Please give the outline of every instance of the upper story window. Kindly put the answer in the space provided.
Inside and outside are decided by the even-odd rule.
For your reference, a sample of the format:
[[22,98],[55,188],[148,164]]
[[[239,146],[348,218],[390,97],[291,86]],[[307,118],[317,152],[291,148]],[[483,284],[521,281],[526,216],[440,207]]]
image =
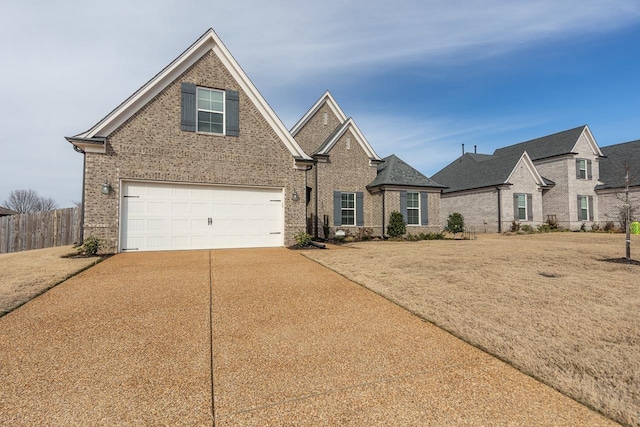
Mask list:
[[341,198],[342,203],[341,206],[341,217],[342,225],[355,225],[355,193],[342,193]]
[[586,159],[579,159],[578,162],[578,178],[582,179],[586,179],[587,177],[587,163]]
[[592,180],[592,161],[587,159],[576,159],[576,179]]
[[224,134],[224,107],[225,103],[224,98],[224,92],[218,90],[202,88],[197,88],[197,131],[202,132],[220,134]]
[[420,198],[418,192],[407,192],[407,225],[420,225]]

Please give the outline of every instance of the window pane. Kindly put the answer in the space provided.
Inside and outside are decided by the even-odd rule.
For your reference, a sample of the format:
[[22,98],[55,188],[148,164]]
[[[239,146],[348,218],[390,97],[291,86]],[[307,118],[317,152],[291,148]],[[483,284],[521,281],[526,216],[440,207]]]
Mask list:
[[579,160],[579,177],[582,179],[586,179],[586,160]]
[[210,90],[206,89],[198,89],[198,109],[205,110],[220,112],[223,112],[223,93],[219,91]]
[[407,193],[407,207],[410,208],[418,208],[419,206],[419,194],[414,192],[411,192]]
[[407,224],[410,225],[419,225],[419,210],[417,209],[408,209],[407,212]]
[[217,133],[222,134],[223,132],[223,115],[219,113],[213,113],[201,111],[198,111],[198,131],[201,132]]
[[355,206],[355,194],[353,193],[342,193],[342,208],[346,208],[353,209]]
[[526,195],[524,194],[519,194],[518,197],[518,207],[521,208],[526,208]]
[[519,206],[518,210],[518,214],[519,220],[527,220],[526,213],[526,208],[520,208]]
[[354,210],[350,210],[344,209],[342,211],[342,224],[345,225],[355,225],[355,219]]

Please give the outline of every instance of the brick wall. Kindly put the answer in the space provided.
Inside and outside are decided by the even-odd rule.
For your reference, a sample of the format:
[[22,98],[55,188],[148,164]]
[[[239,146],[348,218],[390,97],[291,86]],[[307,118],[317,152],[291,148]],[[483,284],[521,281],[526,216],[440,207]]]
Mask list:
[[[86,153],[85,210],[85,236],[94,235],[107,239],[111,250],[116,250],[118,241],[120,186],[121,180],[148,180],[181,183],[199,183],[283,187],[285,191],[285,244],[294,243],[293,234],[305,228],[304,209],[304,197],[295,203],[290,196],[295,188],[299,195],[304,195],[304,172],[294,170],[292,155],[228,71],[213,52],[209,52],[107,138],[107,154]],[[181,104],[180,82],[189,82],[206,87],[238,90],[240,94],[240,137],[231,137],[185,132],[180,129]],[[100,188],[105,179],[114,189],[109,195],[101,195]]]
[[[425,191],[428,193],[428,217],[429,223],[426,225],[407,225],[406,232],[412,234],[429,233],[442,231],[444,226],[441,220],[440,212],[441,204],[440,190],[429,190],[416,188],[406,190],[418,192]],[[390,214],[394,211],[400,211],[400,190],[392,190],[388,189],[384,191],[385,207],[385,229],[389,224]]]
[[[336,129],[342,124],[331,108],[325,102],[314,115],[309,120],[301,130],[296,134],[295,139],[305,152],[309,155],[313,154],[326,140],[333,132]],[[324,123],[324,114],[327,113],[327,124]]]
[[[498,197],[496,188],[490,188],[471,192],[451,194],[442,194],[440,203],[441,205],[441,219],[443,227],[446,225],[448,216],[452,213],[457,212],[463,215],[465,226],[474,228],[476,232],[485,233],[494,232],[498,232]],[[502,231],[507,231],[512,221],[508,221],[508,226],[504,222]],[[511,199],[511,214],[513,217],[513,202]],[[502,202],[503,210],[509,208]]]
[[[621,226],[620,221],[620,213],[625,204],[625,192],[623,187],[618,189],[606,190],[598,191],[599,224],[602,228],[608,221],[613,221],[617,228]],[[630,188],[629,198],[631,205],[635,208],[636,215],[631,218],[639,221],[640,217],[640,188]]]

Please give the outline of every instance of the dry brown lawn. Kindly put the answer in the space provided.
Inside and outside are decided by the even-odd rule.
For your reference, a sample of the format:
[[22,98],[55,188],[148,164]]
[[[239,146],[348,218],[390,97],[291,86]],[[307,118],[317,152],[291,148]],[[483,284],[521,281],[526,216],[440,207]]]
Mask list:
[[[520,236],[480,235],[476,241],[370,242],[353,244],[343,249],[304,251],[305,255],[378,293],[472,344],[508,362],[519,369],[618,421],[630,425],[640,426],[640,266],[605,262],[601,260],[624,257],[624,234],[552,233]],[[640,236],[632,236],[632,254],[640,260]]]
[[100,258],[96,257],[88,258],[62,258],[63,256],[76,253],[72,246],[57,247],[5,254],[0,254],[0,317],[76,273],[96,263]]

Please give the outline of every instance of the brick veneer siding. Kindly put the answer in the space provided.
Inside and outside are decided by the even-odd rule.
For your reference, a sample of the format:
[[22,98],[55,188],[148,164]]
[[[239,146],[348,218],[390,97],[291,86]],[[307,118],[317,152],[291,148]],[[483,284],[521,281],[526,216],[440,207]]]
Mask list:
[[[555,182],[554,186],[543,194],[543,208],[544,216],[543,221],[547,220],[547,215],[555,215],[561,227],[575,230],[580,228],[583,222],[587,223],[588,229],[591,225],[591,221],[578,221],[577,196],[592,196],[594,201],[593,205],[594,209],[593,216],[595,222],[599,222],[599,210],[596,193],[594,189],[598,182],[599,176],[599,159],[594,153],[588,143],[586,135],[583,133],[576,143],[573,150],[574,154],[552,159],[534,161],[534,163],[541,175]],[[592,166],[592,179],[576,179],[576,159],[584,159],[591,160]]]
[[[299,132],[295,135],[295,139],[308,156],[313,154],[341,124],[339,119],[328,105],[324,103]],[[327,124],[324,124],[324,113],[327,113]]]
[[[465,227],[473,227],[475,231],[481,233],[498,232],[498,197],[496,188],[490,188],[473,191],[448,194],[442,194],[441,199],[441,220],[444,227],[450,214],[456,212],[460,213],[464,218]],[[502,209],[511,207],[510,213],[513,217],[513,201],[511,200],[510,206],[504,206],[504,200],[502,203]],[[507,231],[506,224],[502,223],[502,231]],[[510,226],[511,221],[507,222]]]
[[[428,192],[428,225],[407,225],[406,232],[412,234],[439,232],[443,230],[443,225],[440,214],[441,204],[440,190],[436,190],[415,188],[411,189],[408,188],[404,191],[417,192]],[[401,190],[397,189],[387,189],[384,191],[385,211],[385,229],[389,224],[390,216],[392,211],[400,211],[400,194]]]
[[[600,227],[604,227],[606,223],[610,221],[615,223],[616,227],[621,227],[620,218],[621,220],[620,214],[625,204],[625,188],[618,188],[616,189],[598,190],[598,199],[599,219],[598,223]],[[633,220],[640,220],[640,188],[630,188],[629,199],[632,207],[635,207],[636,216],[631,215]]]
[[[357,235],[359,226],[334,226],[334,206],[333,191],[352,192],[363,192],[364,214],[364,227],[373,229],[374,235],[381,235],[382,231],[381,224],[381,196],[377,194],[370,194],[365,187],[374,180],[377,173],[376,165],[370,165],[370,160],[349,129],[336,143],[331,150],[328,162],[320,162],[316,163],[319,184],[318,193],[318,216],[320,224],[319,235],[323,237],[322,222],[324,215],[328,215],[331,230],[330,237],[334,235],[337,229],[345,230],[348,234]],[[350,148],[347,149],[346,137],[351,139]]]
[[531,173],[523,161],[521,160],[515,167],[509,180],[510,186],[506,186],[501,192],[501,204],[502,202],[501,217],[503,226],[502,231],[508,231],[511,227],[515,219],[514,194],[531,194],[532,198],[532,210],[533,217],[531,221],[527,220],[518,220],[519,225],[527,225],[536,227],[543,222],[543,200],[542,192]]
[[[229,184],[235,185],[281,187],[285,189],[284,205],[285,244],[294,243],[293,235],[304,228],[304,197],[298,202],[293,202],[291,195],[294,189],[304,196],[304,172],[294,170],[292,155],[228,71],[213,52],[209,52],[108,137],[106,154],[86,153],[84,237],[94,235],[106,239],[109,244],[108,251],[115,251],[118,246],[120,185],[121,180],[146,180],[182,183]],[[240,137],[228,137],[180,131],[181,107],[180,82],[190,82],[200,86],[240,91]],[[106,180],[114,189],[109,195],[101,194],[100,187]]]

